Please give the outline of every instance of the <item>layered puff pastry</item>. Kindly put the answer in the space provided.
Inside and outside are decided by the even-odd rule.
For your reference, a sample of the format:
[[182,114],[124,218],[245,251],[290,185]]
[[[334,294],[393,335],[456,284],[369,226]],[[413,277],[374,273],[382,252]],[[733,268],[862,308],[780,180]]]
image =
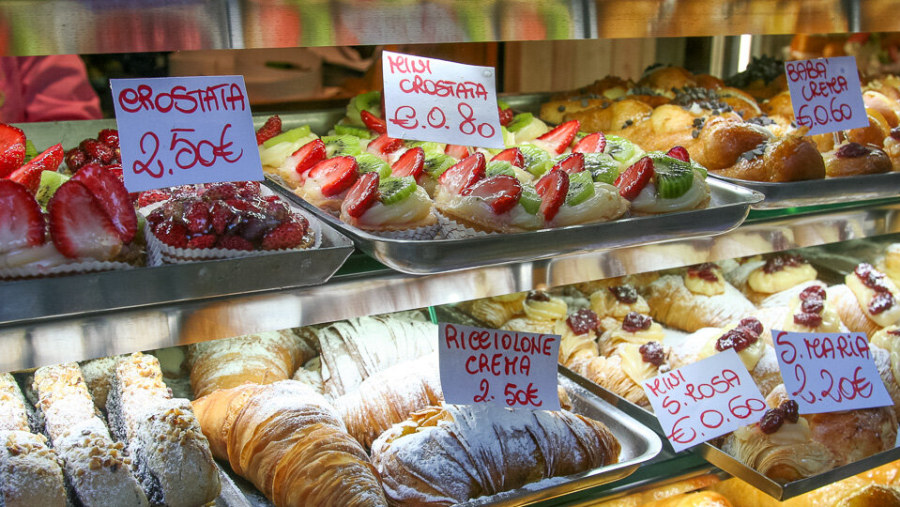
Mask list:
[[670,349],[654,340],[643,344],[629,343],[622,343],[608,355],[576,360],[569,365],[572,370],[632,403],[649,408],[649,401],[642,386],[643,381],[670,370],[668,361]]
[[650,308],[650,315],[656,320],[664,325],[689,332],[693,332],[705,327],[721,327],[752,313],[756,308],[742,293],[724,279],[719,267],[713,264],[704,264],[682,270],[677,274],[664,275],[641,289]]
[[865,333],[871,337],[880,329],[900,322],[900,290],[891,279],[867,263],[857,265],[854,271],[845,276],[845,284],[836,285],[828,288],[828,299],[832,300],[843,324],[851,331]]
[[527,292],[520,292],[507,295],[497,296],[458,303],[456,307],[479,321],[491,327],[498,328],[508,321],[523,314],[524,310],[524,302]]
[[603,423],[564,411],[517,410],[481,405],[476,406],[446,405],[429,408],[412,414],[408,420],[394,426],[375,441],[372,447],[372,462],[383,480],[385,493],[392,505],[449,505],[518,488],[542,479],[569,475],[618,462],[621,444]]
[[[753,303],[762,306],[763,301],[775,295],[807,282],[815,280],[818,272],[802,256],[786,252],[782,252],[763,258],[748,259],[742,262],[728,262],[722,263],[723,271],[727,280],[737,288]],[[765,306],[772,306],[778,304],[770,301]]]

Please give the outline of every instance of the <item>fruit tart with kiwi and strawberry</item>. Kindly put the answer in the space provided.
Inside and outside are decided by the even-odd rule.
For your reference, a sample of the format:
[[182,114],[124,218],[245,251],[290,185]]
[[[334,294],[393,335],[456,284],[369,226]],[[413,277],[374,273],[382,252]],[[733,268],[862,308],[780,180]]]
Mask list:
[[706,181],[706,170],[698,164],[691,161],[687,152],[681,147],[675,147],[666,152],[647,152],[642,158],[622,172],[615,181],[621,195],[630,201],[632,214],[637,215],[648,215],[706,208],[710,200],[710,189]]
[[340,219],[347,224],[377,235],[402,239],[433,239],[439,231],[439,224],[433,208],[433,203],[423,188],[418,185],[413,175],[381,177],[377,170],[362,174],[349,190],[341,205]]
[[257,182],[235,182],[204,185],[195,193],[185,192],[158,205],[147,217],[149,230],[148,245],[152,254],[164,262],[177,263],[208,259],[229,258],[267,251],[311,248],[316,246],[319,236],[306,218],[277,196],[264,194]]
[[142,265],[145,261],[144,246],[138,231],[139,220],[127,191],[117,176],[94,163],[81,168],[75,175],[63,181],[56,181],[54,188],[40,193],[48,197],[46,214],[33,194],[23,185],[9,179],[0,180],[0,277],[9,278],[127,268],[131,265]]

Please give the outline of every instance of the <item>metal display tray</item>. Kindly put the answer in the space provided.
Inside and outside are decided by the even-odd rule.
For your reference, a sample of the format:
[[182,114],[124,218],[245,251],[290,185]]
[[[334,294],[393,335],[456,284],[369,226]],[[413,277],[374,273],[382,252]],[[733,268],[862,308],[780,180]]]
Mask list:
[[723,181],[708,179],[711,190],[710,205],[705,209],[646,216],[624,218],[608,222],[580,225],[513,234],[494,234],[464,239],[407,240],[380,237],[353,227],[298,197],[285,187],[281,187],[291,200],[351,238],[358,248],[395,270],[411,274],[430,274],[500,264],[549,258],[566,254],[663,242],[670,240],[709,236],[724,233],[739,226],[747,216],[751,205],[763,199],[761,194]]
[[[514,506],[531,504],[552,499],[619,480],[633,473],[641,464],[654,458],[662,449],[662,442],[657,434],[598,397],[571,378],[572,373],[560,369],[559,382],[566,389],[573,406],[572,411],[604,423],[621,443],[622,448],[618,463],[570,476],[546,479],[515,490],[478,498],[458,505],[471,507],[484,505],[499,506]],[[229,466],[219,463],[221,467],[245,497],[249,504],[255,507],[267,507],[272,506],[251,483],[233,474]]]
[[764,195],[765,199],[752,205],[753,209],[770,210],[832,204],[859,202],[896,197],[900,196],[900,171],[881,174],[777,183],[752,181],[720,176],[710,173],[712,177],[759,192]]

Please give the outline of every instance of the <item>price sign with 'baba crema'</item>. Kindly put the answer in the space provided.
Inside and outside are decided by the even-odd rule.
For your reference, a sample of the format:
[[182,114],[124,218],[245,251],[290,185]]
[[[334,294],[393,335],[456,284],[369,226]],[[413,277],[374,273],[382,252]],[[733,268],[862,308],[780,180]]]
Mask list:
[[673,448],[677,452],[733,431],[739,427],[758,422],[768,408],[755,383],[734,349],[727,349],[713,356],[646,380],[642,384],[657,418]]
[[790,398],[797,401],[800,414],[810,414],[887,406],[893,404],[873,359],[866,334],[860,333],[803,333],[772,330],[775,348],[786,390]]
[[484,403],[513,408],[559,410],[557,368],[558,354],[561,336],[554,335],[479,328],[442,322],[439,333],[439,352],[440,376],[445,402],[457,404],[479,404]]
[[110,79],[118,128],[125,186],[132,192],[187,184],[232,181],[263,180],[263,175],[250,108],[242,76],[206,76],[142,79]]
[[389,136],[401,139],[409,139],[488,148],[504,148],[495,89],[495,73],[493,68],[467,65],[436,59],[384,51],[383,62],[385,119]]
[[862,127],[869,124],[862,95],[855,58],[851,56],[791,61],[785,62],[785,70],[796,124],[810,128],[808,134],[812,135]]

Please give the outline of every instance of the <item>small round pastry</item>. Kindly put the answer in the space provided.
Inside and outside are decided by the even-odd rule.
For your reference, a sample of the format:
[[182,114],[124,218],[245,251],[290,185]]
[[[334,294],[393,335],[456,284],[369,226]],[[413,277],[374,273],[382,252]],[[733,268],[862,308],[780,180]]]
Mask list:
[[892,171],[900,171],[900,127],[896,127],[890,130],[890,134],[884,139],[883,148],[890,159],[892,164]]
[[824,178],[826,174],[825,163],[815,144],[800,135],[790,134],[783,137],[767,139],[752,149],[741,153],[736,159],[733,165],[711,171],[721,176],[753,181],[770,182],[779,182],[798,181]]
[[642,386],[643,381],[670,370],[668,363],[669,349],[655,340],[643,344],[623,343],[607,356],[595,357],[574,362],[571,367],[577,373],[633,403],[645,407],[649,407],[649,401]]
[[551,124],[560,124],[566,121],[568,115],[598,108],[606,108],[610,106],[612,102],[611,98],[601,95],[591,95],[593,96],[571,97],[561,99],[551,100],[542,104],[539,115],[540,119]]
[[626,97],[611,102],[607,105],[575,112],[568,112],[563,117],[564,121],[575,120],[580,122],[583,130],[590,132],[607,132],[620,129],[625,125],[635,124],[641,122],[650,116],[654,108],[639,99]]
[[826,173],[826,177],[839,177],[886,173],[891,171],[893,167],[890,159],[886,153],[878,147],[851,142],[841,144],[833,150],[823,153]]
[[665,335],[662,326],[650,317],[636,312],[629,312],[621,322],[609,317],[601,320],[601,327],[605,330],[598,340],[600,355],[609,356],[622,344],[627,343],[641,345],[652,341],[663,342]]
[[669,66],[659,64],[647,68],[637,83],[637,87],[646,87],[666,91],[689,87],[696,87],[697,83],[692,73],[683,67]]
[[607,183],[594,181],[591,172],[584,170],[570,174],[554,167],[535,184],[535,189],[541,200],[539,216],[543,218],[542,228],[552,228],[583,224],[609,221],[620,217],[629,210],[629,202],[620,195],[619,189]]
[[794,115],[792,103],[789,90],[785,90],[759,105],[764,113],[770,116],[778,116],[793,120]]
[[827,290],[819,285],[811,285],[799,293],[791,303],[790,310],[786,317],[781,329],[786,331],[812,333],[838,333],[842,331],[842,324],[838,315],[831,302],[827,300]]
[[628,284],[614,285],[605,288],[601,288],[592,293],[590,297],[590,302],[591,308],[601,319],[611,317],[617,320],[623,320],[628,313],[633,312],[648,314],[650,310],[646,301],[637,291],[634,287]]
[[294,190],[295,193],[308,202],[321,209],[336,215],[340,212],[342,202],[350,188],[357,180],[359,167],[353,156],[338,156],[320,161],[307,171],[305,177]]
[[854,271],[845,277],[845,284],[828,287],[828,299],[832,300],[842,321],[851,332],[863,332],[871,336],[880,329],[900,322],[900,305],[898,301],[900,291],[890,279],[867,263],[861,263]]
[[[621,193],[626,198],[631,200],[631,208],[634,214],[646,215],[705,208],[710,200],[710,190],[706,180],[706,171],[696,163],[684,161],[664,153],[654,152],[648,154],[623,172],[617,181]],[[639,178],[642,171],[651,171],[651,175],[635,195],[635,186],[629,183],[635,178]]]
[[900,123],[900,102],[883,94],[879,91],[870,89],[863,92],[863,100],[866,108],[877,111],[885,120],[890,128],[897,127]]
[[340,217],[343,222],[368,232],[397,238],[412,239],[431,239],[438,233],[438,221],[433,208],[433,204],[426,191],[417,184],[413,176],[380,178],[378,172],[367,172],[358,178],[347,194],[341,205]]

